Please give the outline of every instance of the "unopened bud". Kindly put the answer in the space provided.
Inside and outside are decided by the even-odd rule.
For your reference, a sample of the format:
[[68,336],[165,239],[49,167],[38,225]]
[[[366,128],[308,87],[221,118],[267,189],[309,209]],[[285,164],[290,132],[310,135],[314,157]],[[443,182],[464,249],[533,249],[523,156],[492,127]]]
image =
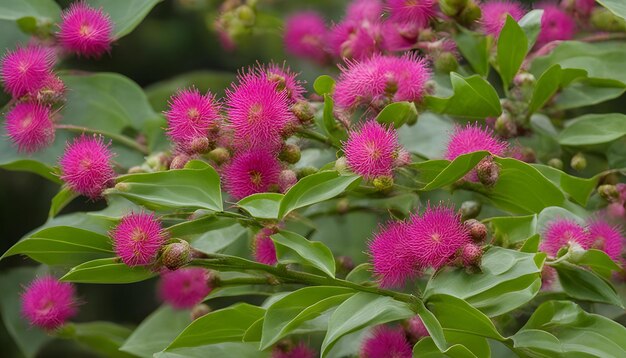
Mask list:
[[569,257],[568,261],[575,264],[579,262],[583,257],[583,256],[586,252],[586,250],[578,243],[570,240],[569,245]]
[[482,256],[482,249],[478,246],[474,244],[466,244],[461,251],[461,259],[463,266],[467,267],[478,266],[480,263]]
[[468,0],[439,0],[440,8],[444,14],[448,16],[453,17],[460,13],[468,4]]
[[608,10],[602,7],[596,7],[591,14],[591,22],[593,26],[600,30],[612,32],[619,32],[626,31],[626,22],[622,19],[618,17]]
[[335,258],[335,259],[338,271],[344,274],[346,274],[353,270],[355,266],[354,261],[348,256],[339,256]]
[[299,146],[292,144],[285,144],[282,148],[281,152],[279,154],[279,159],[286,162],[290,164],[294,164],[298,162],[300,160],[301,156],[301,152]]
[[272,72],[267,74],[267,79],[271,82],[276,83],[276,90],[278,91],[282,91],[286,89],[286,81],[285,77],[277,73]]
[[473,24],[481,17],[482,13],[480,8],[473,0],[468,0],[468,2],[464,9],[459,13],[457,17],[457,21],[461,24],[465,26],[469,26]]
[[480,182],[485,186],[490,187],[495,185],[499,177],[500,168],[498,164],[494,162],[491,157],[486,157],[477,164],[476,169],[477,174]]
[[487,228],[484,224],[479,221],[475,219],[469,219],[464,222],[464,225],[468,231],[472,239],[475,243],[479,243],[484,241],[487,236]]
[[346,214],[348,211],[350,206],[349,205],[349,200],[346,198],[342,198],[337,202],[337,206],[336,208],[338,213],[341,214]]
[[251,7],[246,5],[241,5],[243,6],[239,6],[236,10],[235,9],[237,17],[241,22],[244,26],[249,27],[253,26],[255,24],[256,16],[255,11]]
[[434,62],[434,66],[436,71],[440,72],[447,73],[454,71],[458,68],[459,64],[457,58],[454,53],[450,52],[443,52],[437,56]]
[[175,156],[172,160],[170,164],[170,169],[183,169],[187,163],[188,162],[189,162],[191,158],[188,155],[184,154],[180,154]]
[[408,151],[403,148],[402,148],[398,150],[397,155],[395,162],[395,165],[399,167],[404,166],[411,164],[411,155]]
[[59,77],[55,75],[50,74],[46,79],[41,89],[38,90],[34,95],[36,101],[41,103],[52,104],[59,102],[64,101],[64,97],[66,89],[65,85]]
[[200,154],[205,153],[209,150],[210,144],[208,138],[204,137],[200,137],[193,139],[189,144],[188,148],[191,153],[195,153]]
[[497,134],[503,138],[511,138],[516,136],[518,131],[517,130],[517,125],[508,113],[503,112],[496,120],[494,127]]
[[297,175],[293,170],[287,169],[282,171],[281,172],[279,176],[279,188],[282,193],[284,193],[289,190],[292,186],[296,184],[298,180]]
[[128,169],[128,174],[132,174],[145,173],[146,171],[145,169],[140,166],[134,166]]
[[463,220],[473,219],[479,215],[482,208],[482,207],[481,203],[473,200],[469,200],[462,203],[459,211]]
[[535,84],[536,80],[535,76],[533,74],[526,72],[519,72],[514,78],[514,84],[519,87],[524,86],[531,86]]
[[344,156],[342,156],[337,159],[335,163],[335,170],[339,172],[341,174],[345,174],[348,172],[347,161],[346,157]]
[[165,245],[161,258],[162,264],[166,267],[171,270],[175,270],[189,263],[191,259],[191,247],[187,241],[182,240],[178,240],[178,241]]
[[207,304],[201,303],[193,307],[193,308],[190,313],[191,319],[195,320],[211,312],[212,310]]
[[388,176],[382,175],[384,176],[379,176],[374,179],[373,182],[373,186],[378,190],[382,192],[385,192],[391,190],[393,186],[394,182],[394,180],[392,176]]
[[166,170],[169,164],[169,157],[164,153],[160,152],[149,156],[146,160],[146,164],[153,170],[155,171],[159,171]]
[[521,157],[520,159],[524,162],[528,163],[532,163],[536,162],[536,155],[534,149],[529,147],[523,147],[521,153]]
[[314,118],[314,111],[309,102],[301,100],[295,103],[291,108],[292,111],[296,117],[300,122],[304,124],[312,122]]
[[130,184],[124,182],[120,182],[115,185],[115,189],[121,192],[126,192],[130,190]]
[[586,158],[582,152],[578,153],[572,157],[570,164],[572,168],[578,171],[581,171],[585,169],[587,165],[587,161]]
[[208,153],[208,157],[214,162],[218,165],[222,165],[230,160],[230,153],[226,148],[222,147],[217,147]]
[[297,175],[298,179],[300,179],[309,175],[314,174],[318,172],[318,169],[314,167],[309,166],[307,167],[299,168],[297,171]]
[[549,160],[548,160],[547,164],[551,167],[561,170],[563,167],[563,163],[561,159],[557,158],[553,158]]
[[605,184],[598,187],[597,190],[598,193],[601,197],[610,202],[618,201],[620,198],[619,192],[617,189],[615,185],[613,185]]

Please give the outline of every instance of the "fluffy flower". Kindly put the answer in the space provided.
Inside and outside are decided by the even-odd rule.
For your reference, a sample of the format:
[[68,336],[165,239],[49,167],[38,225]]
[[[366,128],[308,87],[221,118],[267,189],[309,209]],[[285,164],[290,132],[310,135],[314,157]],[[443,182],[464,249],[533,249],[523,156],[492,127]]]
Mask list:
[[347,163],[351,170],[367,179],[373,179],[379,176],[392,176],[399,148],[397,133],[392,128],[386,128],[374,120],[365,123],[355,131],[351,131],[347,140],[343,146],[346,157]]
[[373,239],[369,244],[369,251],[375,274],[378,278],[381,287],[395,287],[403,285],[407,279],[413,278],[420,272],[420,268],[417,264],[414,250],[412,250],[413,244],[408,234],[406,222],[395,222],[381,228],[375,235]]
[[210,93],[203,95],[195,88],[181,90],[174,94],[169,102],[170,109],[165,113],[168,123],[167,133],[174,142],[182,149],[186,151],[190,151],[193,141],[199,138],[207,138],[210,129],[217,124],[219,117],[219,106],[216,101],[214,96]]
[[422,27],[426,26],[429,20],[435,13],[435,0],[387,0],[391,20],[398,22],[409,22],[417,24]]
[[408,235],[411,239],[411,250],[415,252],[417,262],[420,267],[431,267],[438,269],[448,263],[459,249],[471,242],[471,238],[467,228],[461,221],[460,215],[455,212],[454,208],[443,205],[432,207],[429,205],[425,211],[421,216],[415,215],[412,217],[408,225]]
[[491,0],[480,5],[482,13],[481,21],[484,32],[495,37],[498,37],[506,21],[508,14],[515,20],[518,21],[524,16],[524,10],[519,3],[506,0]]
[[477,123],[473,124],[469,124],[464,127],[460,126],[456,126],[448,141],[445,159],[453,160],[461,155],[477,151],[487,151],[493,155],[498,156],[502,156],[506,151],[508,146],[506,142],[498,140],[490,129],[483,129]]
[[269,191],[271,187],[278,184],[281,167],[280,163],[275,156],[265,150],[259,149],[256,149],[237,154],[229,165],[225,169],[223,177],[224,178],[226,191],[235,199],[240,199],[252,194]]
[[55,59],[52,49],[31,45],[26,47],[19,47],[13,51],[7,51],[0,63],[2,78],[5,90],[15,98],[31,93],[35,93],[40,89],[51,74]]
[[555,5],[546,5],[542,7],[544,11],[541,20],[541,30],[537,39],[538,46],[557,40],[568,40],[572,39],[576,31],[576,23],[574,19]]
[[287,350],[281,349],[278,347],[272,350],[271,358],[313,358],[317,356],[315,351],[308,347],[305,343],[302,342],[297,345],[293,347],[287,348]]
[[540,246],[540,250],[545,252],[550,256],[555,257],[561,248],[573,243],[579,245],[584,249],[589,249],[593,242],[587,231],[579,224],[572,220],[559,218],[549,223],[546,228],[543,234],[543,239]]
[[293,15],[286,19],[284,38],[284,43],[287,51],[294,55],[305,58],[309,58],[319,63],[323,63],[327,60],[327,55],[325,51],[326,41],[328,35],[324,20],[317,12],[308,11],[310,12],[301,12]]
[[407,340],[403,331],[402,330],[385,326],[379,326],[374,329],[370,336],[362,343],[361,350],[361,357],[366,358],[412,358],[412,348],[410,344]]
[[60,282],[50,276],[44,276],[35,279],[26,287],[24,292],[21,297],[21,309],[23,316],[33,325],[48,330],[52,330],[62,325],[77,313],[77,304],[75,296],[75,287],[70,283]]
[[362,60],[360,59],[366,59],[373,55],[382,51],[387,47],[384,45],[383,26],[380,21],[362,23],[354,21],[343,21],[332,28],[329,37],[330,47],[335,56],[342,58]]
[[273,241],[270,236],[277,232],[270,228],[262,228],[257,234],[254,239],[253,244],[253,255],[256,261],[268,265],[275,265],[277,262],[277,258],[276,249]]
[[384,9],[382,1],[376,0],[353,0],[347,7],[345,20],[350,21],[360,22],[367,21],[375,21],[379,20],[382,15]]
[[281,142],[281,137],[286,127],[293,119],[293,115],[290,111],[289,102],[286,91],[277,91],[277,83],[270,81],[264,76],[253,73],[249,73],[239,78],[239,84],[227,90],[227,113],[234,132],[235,139],[242,147],[278,149]]
[[408,333],[414,340],[418,340],[423,337],[429,336],[430,335],[422,320],[419,315],[415,315],[408,320],[406,325],[406,329]]
[[113,240],[114,248],[116,253],[127,266],[140,266],[152,264],[156,258],[159,251],[165,240],[165,235],[158,220],[153,213],[131,213],[124,216],[118,225],[114,228],[110,234]]
[[5,124],[7,133],[12,142],[17,145],[18,150],[25,152],[35,152],[49,145],[54,141],[55,135],[55,131],[54,126],[50,118],[50,108],[40,104],[23,102],[18,104],[9,111],[6,116],[6,122]]
[[202,302],[205,297],[211,292],[212,288],[209,282],[209,273],[203,268],[192,267],[190,268],[183,268],[173,271],[167,271],[161,275],[161,279],[159,287],[159,296],[167,303],[177,309],[189,309]]
[[58,35],[60,44],[67,50],[87,57],[98,57],[109,50],[112,39],[113,24],[108,14],[101,9],[97,9],[90,7],[85,1],[81,1],[72,4],[68,9],[63,12]]
[[64,153],[60,160],[60,165],[62,174],[61,179],[73,190],[81,194],[93,199],[99,198],[104,190],[110,185],[115,175],[111,162],[112,154],[109,149],[107,144],[103,143],[103,138],[99,136],[88,137],[84,135],[67,144]]
[[291,71],[290,67],[283,65],[283,67],[273,63],[267,66],[259,66],[258,70],[259,74],[265,76],[271,82],[276,83],[278,91],[284,91],[287,95],[288,99],[293,103],[299,100],[303,100],[304,98],[303,94],[305,90],[301,83],[297,78],[297,74]]
[[546,265],[544,265],[541,272],[541,280],[542,282],[541,289],[545,291],[551,290],[554,288],[556,281],[557,283],[558,275],[556,269],[550,266]]
[[621,228],[618,226],[614,226],[600,219],[594,219],[588,225],[588,230],[592,245],[592,248],[596,248],[605,252],[612,259],[616,261],[620,261],[625,239],[622,235]]
[[594,0],[575,0],[575,3],[574,10],[579,13],[583,15],[588,16],[592,12],[595,7],[596,1]]
[[420,101],[425,93],[425,85],[431,75],[424,60],[413,54],[406,54],[400,57],[376,55],[367,60],[358,62],[349,62],[347,67],[341,68],[341,73],[335,87],[335,102],[339,108],[352,109],[358,105],[370,105],[377,107],[390,101]]
[[408,22],[399,23],[392,21],[387,21],[383,23],[383,28],[382,33],[386,50],[391,51],[404,51],[409,49],[417,43],[419,32],[419,26],[414,23]]

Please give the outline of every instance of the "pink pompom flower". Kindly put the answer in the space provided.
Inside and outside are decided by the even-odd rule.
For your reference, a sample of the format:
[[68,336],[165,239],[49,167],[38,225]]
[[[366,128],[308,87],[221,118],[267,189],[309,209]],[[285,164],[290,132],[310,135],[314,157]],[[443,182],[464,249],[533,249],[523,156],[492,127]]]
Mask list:
[[287,96],[291,103],[294,103],[299,100],[303,100],[304,98],[303,94],[305,91],[301,81],[297,79],[297,74],[291,71],[289,67],[284,64],[281,66],[272,62],[271,64],[264,66],[261,65],[256,69],[260,76],[265,76],[270,82],[274,82],[277,86],[277,90],[286,92]]
[[462,222],[459,214],[455,212],[453,207],[441,204],[434,207],[429,205],[421,216],[416,215],[412,216],[408,224],[407,229],[408,235],[411,239],[411,250],[415,253],[417,264],[421,267],[430,267],[438,269],[447,264],[452,260],[457,252],[467,244],[471,243],[471,237],[466,226]]
[[416,341],[423,337],[431,336],[430,335],[427,329],[419,315],[416,315],[407,320],[406,326],[406,330],[412,339]]
[[508,148],[508,144],[496,138],[492,130],[486,128],[482,128],[476,123],[469,124],[464,127],[460,126],[456,126],[448,141],[445,157],[448,160],[453,160],[462,155],[478,151],[486,151],[495,156],[503,156],[505,152]]
[[272,228],[264,227],[255,235],[252,245],[253,255],[256,261],[263,264],[270,265],[274,265],[278,262],[276,250],[274,243],[270,236],[278,232],[277,230]]
[[277,158],[267,150],[259,149],[254,149],[249,151],[237,154],[229,165],[226,166],[223,176],[226,190],[233,198],[240,199],[255,193],[267,192],[274,186],[278,185],[279,178],[281,170],[281,165]]
[[429,19],[435,15],[435,5],[436,1],[432,0],[387,0],[387,4],[390,14],[390,20],[397,22],[408,22],[417,24],[421,27],[425,27],[428,23]]
[[351,131],[347,140],[343,146],[348,166],[351,170],[367,179],[374,179],[380,176],[392,176],[398,154],[400,147],[398,141],[397,134],[394,129],[385,127],[374,120],[370,120],[362,125],[357,130]]
[[7,133],[12,142],[17,146],[19,151],[31,153],[39,150],[49,145],[54,141],[55,135],[55,130],[54,125],[51,119],[51,112],[48,106],[35,103],[21,102],[14,106],[6,115],[6,122],[5,124]]
[[576,23],[574,19],[565,12],[561,10],[555,5],[546,5],[540,6],[544,11],[541,20],[541,30],[537,39],[537,44],[540,46],[556,40],[569,40],[573,38],[576,31]]
[[277,83],[268,80],[266,76],[261,76],[254,71],[239,77],[239,83],[231,89],[227,89],[227,113],[238,145],[242,147],[257,148],[267,148],[271,150],[279,149],[284,131],[287,126],[293,119],[293,115],[290,110],[289,101],[286,91],[278,91]]
[[210,277],[208,271],[202,268],[192,267],[187,268],[183,268],[173,271],[167,271],[161,274],[161,280],[159,286],[159,295],[163,301],[177,309],[189,309],[202,302],[207,295],[211,292],[212,288],[209,281]]
[[104,190],[111,185],[115,174],[111,162],[112,154],[101,136],[96,136],[90,137],[82,135],[66,146],[65,151],[59,162],[62,174],[61,179],[67,184],[69,188],[81,194],[93,199],[99,198]]
[[308,346],[303,342],[301,342],[295,346],[291,347],[286,347],[284,348],[279,346],[275,347],[272,351],[271,358],[315,358],[317,355],[315,351]]
[[58,38],[61,45],[67,50],[86,57],[99,57],[110,49],[110,45],[113,40],[112,36],[113,24],[108,14],[101,9],[96,9],[90,6],[85,1],[80,1],[74,3],[62,13],[62,20],[59,26]]
[[363,358],[410,358],[413,356],[412,352],[412,348],[405,335],[403,330],[386,326],[376,326],[373,330],[369,337],[364,340],[361,347],[360,356]]
[[330,48],[333,54],[339,58],[348,59],[364,60],[375,54],[382,52],[386,47],[384,43],[383,28],[382,22],[378,21],[368,22],[363,23],[355,21],[350,21],[346,20],[334,26],[330,31],[329,40]]
[[621,228],[618,226],[614,226],[600,219],[596,218],[588,224],[588,228],[590,239],[592,244],[591,248],[595,248],[605,252],[609,257],[615,261],[621,261],[621,256],[624,246],[625,239],[622,234]]
[[328,57],[325,50],[328,34],[324,20],[318,12],[308,11],[295,14],[287,18],[285,26],[284,42],[287,52],[299,57],[311,59],[319,63],[325,63]]
[[402,286],[407,280],[415,277],[420,273],[421,267],[419,267],[413,248],[414,245],[407,231],[407,225],[403,222],[394,222],[385,227],[381,227],[378,233],[375,234],[373,239],[369,244],[369,251],[375,274],[381,287],[395,287]]
[[143,266],[153,264],[159,251],[164,243],[166,236],[159,221],[153,213],[138,212],[125,215],[117,226],[111,231],[110,235],[113,239],[114,249],[116,253],[125,264],[129,266]]
[[203,95],[195,88],[181,90],[171,97],[169,103],[170,109],[165,113],[168,123],[167,132],[171,139],[182,150],[188,152],[192,152],[194,141],[201,138],[208,138],[210,129],[218,125],[219,117],[219,105],[216,101],[214,96],[210,93]]
[[518,21],[524,16],[524,10],[520,4],[516,2],[505,0],[490,0],[480,5],[482,13],[481,22],[484,32],[489,35],[492,35],[497,38],[505,24],[508,14],[515,20]]
[[386,50],[391,51],[404,51],[408,50],[417,43],[420,27],[414,23],[408,22],[399,23],[392,21],[387,21],[383,23],[383,29],[382,33]]
[[562,248],[572,244],[578,245],[584,249],[589,249],[593,242],[588,232],[580,225],[574,221],[569,219],[558,218],[549,223],[545,229],[540,247],[541,251],[545,252],[552,257],[556,257],[559,250]]
[[23,316],[33,325],[48,330],[52,330],[61,326],[70,318],[74,316],[77,312],[77,301],[75,297],[75,287],[70,283],[60,282],[51,276],[45,276],[34,279],[26,288],[21,297],[21,309]]
[[384,9],[383,3],[379,0],[354,0],[346,7],[346,13],[345,20],[350,21],[358,22],[371,21],[378,21],[381,17],[383,13]]
[[11,94],[14,98],[18,98],[27,94],[34,94],[43,86],[50,75],[55,62],[55,57],[52,49],[34,45],[30,45],[26,47],[19,47],[13,51],[7,51],[0,63],[2,77],[2,81],[7,92]]

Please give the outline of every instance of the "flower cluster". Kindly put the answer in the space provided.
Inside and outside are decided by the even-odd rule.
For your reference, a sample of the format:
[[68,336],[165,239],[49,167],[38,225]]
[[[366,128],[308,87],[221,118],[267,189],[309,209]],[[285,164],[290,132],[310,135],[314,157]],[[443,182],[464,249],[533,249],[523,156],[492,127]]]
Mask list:
[[150,265],[154,263],[165,241],[166,236],[161,227],[160,221],[151,213],[140,212],[125,215],[120,222],[110,233],[113,241],[115,252],[126,265],[131,266],[143,266]]
[[108,51],[113,40],[113,24],[109,15],[101,9],[95,9],[83,1],[72,3],[62,14],[62,18],[57,35],[60,44],[66,51],[87,57],[99,57]]

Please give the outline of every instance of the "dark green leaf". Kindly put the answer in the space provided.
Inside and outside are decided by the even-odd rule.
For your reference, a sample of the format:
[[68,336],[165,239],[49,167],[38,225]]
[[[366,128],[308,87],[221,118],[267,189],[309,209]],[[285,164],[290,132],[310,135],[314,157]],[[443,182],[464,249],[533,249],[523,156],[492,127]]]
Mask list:
[[247,211],[251,215],[256,218],[263,219],[277,219],[281,200],[284,196],[282,194],[274,193],[257,193],[259,194],[254,194],[240,200],[237,205],[241,208]]
[[134,267],[130,267],[123,263],[119,262],[119,258],[105,258],[89,261],[72,268],[61,280],[65,281],[81,283],[121,284],[142,281],[151,278],[157,274],[148,268],[142,266]]
[[154,358],[207,358],[207,352],[210,352],[210,358],[233,358],[233,352],[236,352],[236,358],[269,358],[270,354],[267,352],[261,352],[257,350],[257,343],[225,342],[226,343],[212,344],[195,347],[170,349],[172,350],[155,353]]
[[609,279],[612,271],[616,271],[620,270],[620,266],[607,255],[604,251],[593,249],[588,249],[576,262],[577,265],[588,267],[592,270],[599,275]]
[[418,118],[418,113],[414,103],[410,102],[396,102],[388,105],[377,115],[376,119],[378,123],[385,124],[392,124],[395,129],[399,128],[406,123],[415,123]]
[[493,234],[504,243],[504,246],[521,242],[526,240],[532,236],[537,232],[537,220],[536,215],[530,215],[526,216],[517,216],[495,217],[487,219],[485,222],[491,224],[493,230]]
[[525,241],[521,248],[520,247],[520,252],[531,253],[536,253],[539,249],[539,245],[541,240],[541,236],[539,234],[535,234]]
[[37,20],[35,17],[31,16],[27,16],[17,19],[17,24],[21,31],[28,34],[35,34],[38,28]]
[[426,104],[428,108],[434,112],[463,117],[483,119],[487,117],[498,117],[502,111],[499,98],[494,88],[485,80],[481,76],[476,75],[465,78],[456,73],[452,72],[450,76],[454,92],[453,96],[446,98],[442,98],[430,96],[426,96]]
[[461,155],[451,162],[444,160],[432,160],[413,164],[412,167],[419,171],[418,179],[426,184],[420,189],[426,191],[437,189],[454,183],[458,180],[462,178],[478,164],[489,152],[480,151]]
[[461,30],[455,37],[455,41],[459,50],[463,56],[477,73],[483,76],[487,76],[489,71],[489,53],[488,49],[489,45],[489,38],[485,36],[468,30],[462,27]]
[[303,237],[295,233],[286,231],[282,231],[279,233],[271,236],[276,248],[276,252],[279,262],[284,263],[297,263],[314,267],[320,270],[330,277],[334,277],[335,273],[335,262],[334,257],[330,249],[320,242],[310,241]]
[[441,351],[445,351],[448,347],[442,325],[434,314],[425,306],[424,302],[420,301],[417,305],[417,312],[428,332],[430,337],[433,341],[437,348]]
[[160,0],[135,0],[131,1],[123,0],[91,0],[88,2],[97,8],[103,8],[104,11],[109,14],[115,26],[114,25],[113,38],[118,39],[130,33],[143,19]]
[[608,114],[591,114],[582,116],[570,121],[567,126],[560,134],[558,138],[560,144],[566,146],[580,146],[602,144],[614,141],[626,135],[626,115],[617,113],[610,113]]
[[52,199],[48,217],[49,216],[50,218],[54,217],[66,206],[74,199],[79,195],[67,187],[63,186],[56,195]]
[[508,87],[517,73],[528,51],[529,47],[528,40],[523,30],[511,16],[507,14],[506,22],[498,37],[498,41],[496,61],[498,65],[498,70],[502,79],[504,86]]
[[570,296],[577,299],[612,304],[623,308],[622,300],[616,291],[609,282],[594,273],[567,263],[560,263],[554,266],[559,274],[559,281],[564,291]]
[[560,84],[562,71],[560,65],[555,64],[543,73],[537,82],[534,89],[530,103],[528,107],[528,114],[531,114],[542,108],[558,90]]
[[335,82],[333,78],[327,75],[320,75],[314,82],[313,86],[316,93],[322,96],[326,94],[330,94],[333,92],[334,88]]
[[123,352],[119,350],[120,347],[132,332],[130,329],[111,322],[88,322],[86,323],[70,323],[64,326],[59,335],[63,338],[71,338],[88,347],[92,350],[101,354],[107,357],[116,358],[130,358],[136,356]]
[[334,112],[334,103],[333,98],[328,94],[324,94],[324,105],[322,115],[322,124],[325,131],[334,144],[341,145],[341,141],[347,139],[347,132],[340,126],[335,117]]
[[431,337],[426,337],[417,342],[413,348],[413,357],[418,358],[439,358],[443,357],[458,358],[477,358],[477,356],[471,352],[468,348],[460,344],[453,345],[443,351],[438,349]]

